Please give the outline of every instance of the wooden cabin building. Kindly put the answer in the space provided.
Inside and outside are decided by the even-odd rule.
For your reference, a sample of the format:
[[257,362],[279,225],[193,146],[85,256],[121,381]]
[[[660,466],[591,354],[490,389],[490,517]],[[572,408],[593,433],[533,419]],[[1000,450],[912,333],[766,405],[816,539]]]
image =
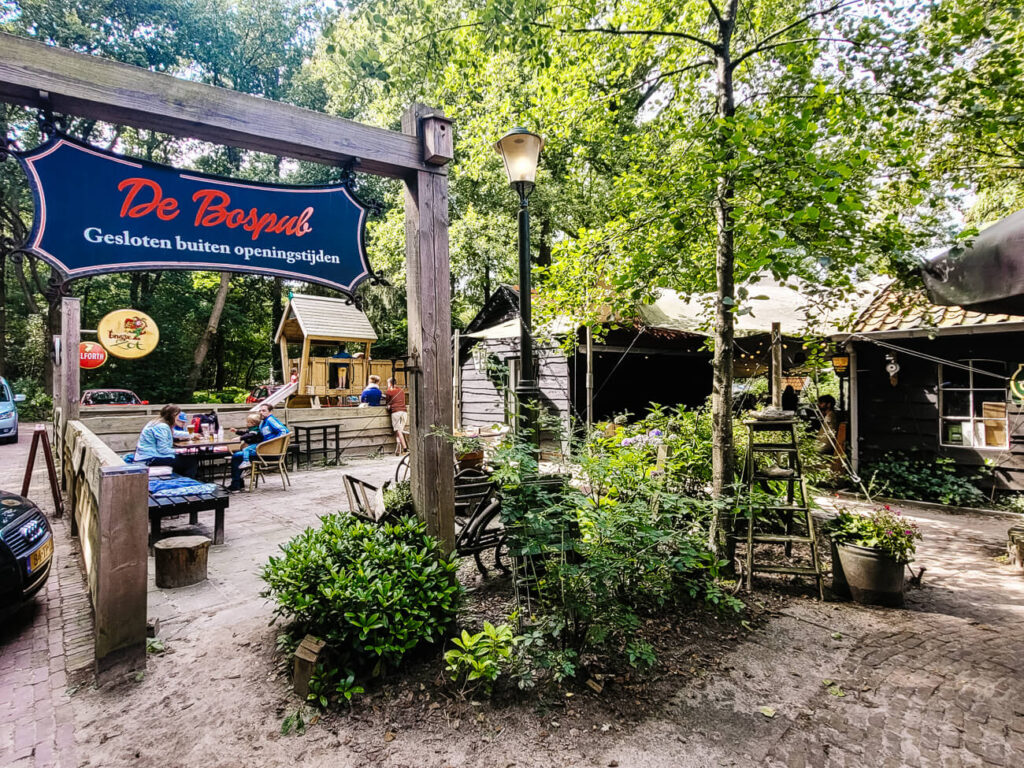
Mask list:
[[894,450],[925,459],[950,458],[967,473],[987,465],[993,470],[988,482],[1003,490],[1024,490],[1024,404],[1014,396],[1014,380],[1024,380],[1024,316],[971,312],[958,307],[932,305],[919,290],[910,292],[891,287],[883,289],[856,321],[853,334],[840,334],[833,338],[845,344],[850,354],[851,453],[854,469],[863,476],[871,462]]
[[[707,333],[700,331],[700,320],[681,313],[666,313],[665,308],[656,304],[642,308],[636,321],[608,323],[593,344],[594,421],[606,420],[625,412],[641,418],[653,403],[668,406],[702,407],[712,390],[712,354],[707,347]],[[515,407],[514,390],[518,375],[519,350],[518,291],[512,286],[502,286],[489,299],[460,336],[457,359],[456,428],[480,428],[510,422]],[[552,339],[537,341],[538,381],[542,402],[549,414],[558,417],[564,435],[586,419],[586,383],[587,365],[583,330],[564,324],[547,332]],[[736,339],[736,376],[763,375],[770,359],[770,335],[754,326],[741,330]],[[784,338],[784,369],[798,368],[805,360],[802,338]],[[575,338],[568,352],[563,342],[569,334]]]
[[290,408],[356,405],[371,373],[380,375],[382,390],[388,377],[395,377],[400,387],[407,387],[404,360],[398,359],[372,360],[372,345],[378,338],[365,314],[356,306],[342,299],[309,295],[293,295],[286,306],[275,337],[280,350],[282,369],[287,382],[294,372],[298,378],[297,385],[286,404]]

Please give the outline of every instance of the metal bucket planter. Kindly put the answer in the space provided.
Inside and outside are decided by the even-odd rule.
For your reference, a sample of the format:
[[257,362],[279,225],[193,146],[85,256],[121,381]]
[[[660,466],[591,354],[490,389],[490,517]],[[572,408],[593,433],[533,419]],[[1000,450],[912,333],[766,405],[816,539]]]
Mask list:
[[851,599],[851,594],[850,590],[839,554],[838,546],[835,542],[830,540],[831,552],[832,576],[832,593],[837,597],[847,600]]
[[849,544],[840,544],[834,546],[838,553],[838,560],[854,601],[859,603],[897,607],[903,606],[904,600],[904,585],[905,565],[876,549]]

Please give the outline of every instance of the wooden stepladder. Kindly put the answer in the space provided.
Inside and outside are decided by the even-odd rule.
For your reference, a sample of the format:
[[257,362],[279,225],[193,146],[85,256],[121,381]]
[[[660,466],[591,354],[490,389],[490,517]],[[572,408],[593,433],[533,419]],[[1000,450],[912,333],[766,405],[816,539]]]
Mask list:
[[[796,419],[746,420],[749,432],[745,474],[748,484],[748,519],[746,561],[746,579],[748,591],[752,589],[752,577],[755,572],[813,576],[817,583],[820,599],[824,599],[822,575],[813,520],[809,505],[806,485],[799,456]],[[811,565],[777,565],[757,564],[755,557],[756,544],[784,544],[787,557],[791,555],[793,544],[809,545]],[[784,522],[784,533],[763,532],[764,524]],[[769,457],[772,464],[766,467],[757,457]]]
[[49,483],[54,502],[55,516],[62,517],[64,511],[63,500],[55,468],[52,451],[46,430],[45,425],[41,424],[35,424],[30,451],[21,489],[21,497],[28,497],[35,458],[40,443],[42,444],[47,470]]

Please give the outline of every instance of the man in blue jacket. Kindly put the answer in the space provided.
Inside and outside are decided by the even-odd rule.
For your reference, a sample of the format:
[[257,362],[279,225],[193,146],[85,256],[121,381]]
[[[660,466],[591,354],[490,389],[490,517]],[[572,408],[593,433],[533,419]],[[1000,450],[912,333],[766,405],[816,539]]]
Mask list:
[[259,412],[261,419],[259,426],[259,432],[260,438],[258,443],[246,446],[240,451],[234,453],[232,457],[232,474],[231,483],[227,490],[231,492],[244,490],[244,483],[242,479],[243,463],[248,464],[255,453],[257,444],[291,433],[289,429],[284,425],[272,414],[273,406],[265,403],[260,405]]

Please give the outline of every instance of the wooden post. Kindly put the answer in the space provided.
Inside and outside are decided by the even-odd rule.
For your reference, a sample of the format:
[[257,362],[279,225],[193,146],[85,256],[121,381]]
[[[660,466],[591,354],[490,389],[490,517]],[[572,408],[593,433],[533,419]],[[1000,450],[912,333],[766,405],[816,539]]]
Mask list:
[[849,383],[848,406],[850,455],[850,462],[854,475],[859,474],[859,386],[857,368],[857,353],[856,348],[852,343],[848,343],[847,348],[849,359],[848,367]]
[[771,406],[777,409],[781,409],[782,387],[782,376],[783,368],[782,357],[783,349],[782,345],[781,324],[774,321],[771,326]]
[[453,422],[452,427],[454,432],[461,429],[461,404],[460,400],[461,390],[461,372],[459,351],[460,347],[460,331],[455,328],[453,343]]
[[134,670],[145,668],[146,656],[147,570],[148,560],[148,473],[145,466],[107,466],[101,469],[96,541],[102,542],[96,573],[90,576],[90,586],[93,590],[96,671],[101,680],[109,679]]
[[81,332],[81,299],[72,297],[66,297],[62,299],[61,314],[61,331],[60,400],[62,411],[63,424],[79,418],[80,389],[80,371],[78,354]]
[[[454,549],[454,478],[452,448],[443,438],[430,436],[430,430],[452,425],[450,271],[448,243],[448,180],[445,174],[419,171],[407,176],[405,198],[409,365],[411,398],[410,417],[411,457],[410,477],[414,502],[418,515],[427,522],[428,531],[440,539],[446,552]],[[438,116],[437,111],[415,103],[402,116],[403,134],[421,136],[421,119]]]
[[586,345],[585,349],[586,365],[586,426],[588,438],[593,426],[594,396],[593,348],[593,339],[591,326],[587,324],[586,331]]

